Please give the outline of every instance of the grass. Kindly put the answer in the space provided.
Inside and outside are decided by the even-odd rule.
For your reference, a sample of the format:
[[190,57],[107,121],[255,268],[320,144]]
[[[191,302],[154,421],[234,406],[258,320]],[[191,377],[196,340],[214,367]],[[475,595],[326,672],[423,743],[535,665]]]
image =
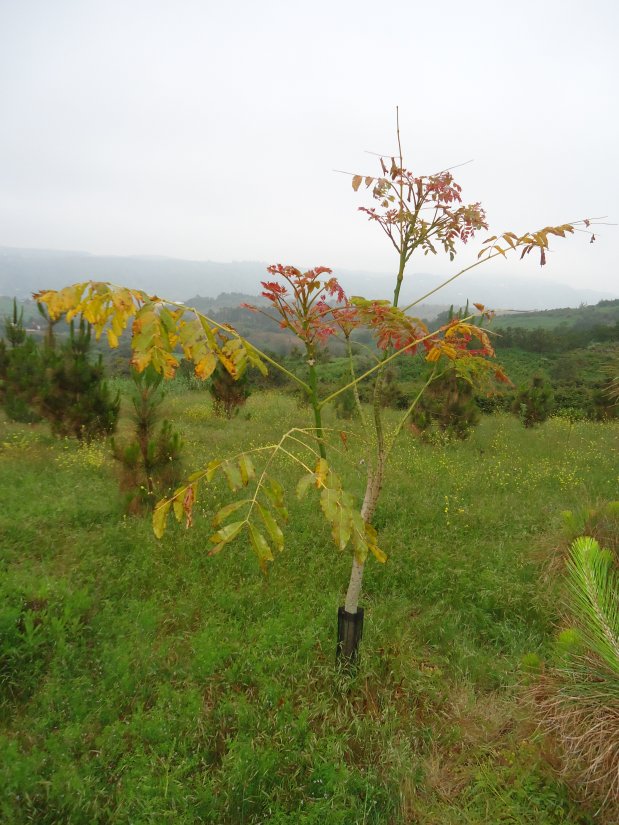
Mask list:
[[[594,817],[551,772],[546,745],[536,734],[521,697],[527,653],[545,657],[555,635],[557,588],[545,572],[542,537],[560,529],[562,511],[616,496],[618,426],[556,420],[527,432],[513,418],[485,418],[468,443],[424,446],[405,434],[375,519],[389,562],[368,564],[363,600],[366,616],[361,664],[354,677],[338,674],[334,667],[336,612],[347,582],[351,558],[334,550],[314,499],[291,503],[286,549],[264,577],[247,547],[237,543],[211,559],[207,555],[210,516],[230,495],[215,483],[200,502],[202,516],[190,532],[173,525],[159,543],[146,521],[122,516],[113,463],[104,444],[83,445],[50,439],[44,425],[28,426],[0,422],[0,549],[2,565],[0,623],[0,821],[8,823],[249,823],[479,825],[490,823],[585,825]],[[188,472],[210,459],[271,438],[305,415],[290,398],[254,393],[240,417],[227,424],[212,418],[206,394],[177,392],[168,398],[169,413],[185,437]],[[346,483],[358,493],[362,490],[361,445],[351,436]],[[296,476],[283,466],[279,477],[292,489]]]

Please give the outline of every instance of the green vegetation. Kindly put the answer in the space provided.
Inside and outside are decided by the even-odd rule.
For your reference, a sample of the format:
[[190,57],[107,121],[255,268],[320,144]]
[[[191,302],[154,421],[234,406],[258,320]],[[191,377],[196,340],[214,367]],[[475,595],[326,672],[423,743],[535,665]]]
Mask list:
[[[390,555],[386,565],[367,564],[363,605],[367,608],[362,657],[355,676],[341,677],[334,670],[333,612],[340,602],[350,558],[333,549],[328,529],[313,502],[288,499],[292,517],[285,551],[265,578],[243,543],[211,558],[206,555],[211,518],[230,497],[223,481],[215,481],[195,514],[194,530],[172,525],[161,543],[154,539],[148,519],[123,518],[111,453],[105,443],[51,439],[45,424],[26,426],[0,419],[0,544],[3,568],[0,625],[0,818],[3,823],[171,823],[372,825],[488,825],[501,822],[523,825],[611,825],[612,821],[576,799],[545,761],[549,745],[535,735],[532,716],[522,700],[530,662],[553,657],[560,578],[549,572],[548,530],[560,533],[562,511],[616,496],[619,425],[553,418],[533,430],[524,430],[512,416],[485,416],[468,441],[429,445],[404,436],[375,517]],[[252,418],[216,419],[204,395],[177,388],[168,396],[169,411],[197,465],[217,454],[231,454],[242,437],[255,445],[274,439],[290,421],[303,425],[307,417],[292,398],[254,391],[246,406]],[[346,486],[360,493],[365,480],[358,464],[364,451],[355,421],[348,423]],[[333,410],[325,409],[325,426],[343,429]],[[132,430],[127,416],[121,422],[121,437]],[[389,426],[400,417],[387,410]]]

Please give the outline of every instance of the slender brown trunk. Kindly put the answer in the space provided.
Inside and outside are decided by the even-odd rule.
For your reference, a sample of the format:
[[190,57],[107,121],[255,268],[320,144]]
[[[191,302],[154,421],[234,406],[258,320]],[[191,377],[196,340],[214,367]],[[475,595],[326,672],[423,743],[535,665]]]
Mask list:
[[[365,522],[371,522],[374,515],[384,479],[385,463],[385,456],[380,452],[374,471],[369,471],[364,499],[361,510],[361,516]],[[365,562],[358,561],[356,557],[353,557],[351,574],[345,601],[345,609],[347,613],[353,614],[357,612],[362,583]]]

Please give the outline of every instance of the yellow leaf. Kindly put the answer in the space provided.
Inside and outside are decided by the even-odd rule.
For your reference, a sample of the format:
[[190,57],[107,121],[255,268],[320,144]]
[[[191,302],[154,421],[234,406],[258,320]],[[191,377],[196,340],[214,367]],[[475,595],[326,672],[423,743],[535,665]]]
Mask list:
[[207,379],[212,374],[216,367],[217,363],[217,358],[212,352],[208,352],[201,360],[196,363],[195,368],[195,375],[202,380]]
[[165,531],[166,520],[170,507],[172,503],[171,500],[161,500],[156,506],[154,510],[152,522],[153,529],[155,536],[159,539],[161,539]]
[[282,531],[277,522],[269,510],[268,510],[259,503],[257,504],[259,512],[271,538],[277,550],[281,552],[284,547],[284,537]]
[[250,480],[255,477],[255,469],[250,457],[246,454],[242,454],[239,459],[238,463],[243,485],[246,486]]
[[223,365],[227,371],[233,378],[237,378],[238,371],[236,366],[233,361],[229,358],[221,351],[218,356],[220,361]]
[[310,485],[315,482],[315,475],[312,473],[303,476],[299,481],[296,488],[296,494],[298,499],[302,499]]
[[107,334],[109,346],[115,349],[118,345],[118,337],[116,333],[111,329],[107,329]]
[[183,502],[180,497],[176,496],[173,500],[173,511],[177,522],[181,523],[184,513]]
[[227,525],[223,527],[210,537],[210,541],[216,544],[220,542],[227,543],[233,540],[238,534],[240,530],[246,522],[242,520]]
[[267,568],[266,563],[268,561],[273,561],[274,559],[271,549],[267,541],[263,535],[253,524],[249,523],[248,526],[249,534],[251,543],[258,557],[258,560],[261,568],[265,573]]
[[386,554],[376,545],[372,543],[368,543],[369,548],[379,563],[385,563],[387,559]]
[[329,470],[327,462],[324,458],[320,458],[317,463],[315,471],[315,483],[317,488],[326,486],[325,484]]

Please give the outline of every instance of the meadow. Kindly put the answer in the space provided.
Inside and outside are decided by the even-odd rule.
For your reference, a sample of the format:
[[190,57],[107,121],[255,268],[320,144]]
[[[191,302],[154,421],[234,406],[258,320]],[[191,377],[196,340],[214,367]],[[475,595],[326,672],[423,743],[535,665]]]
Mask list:
[[[298,502],[290,495],[286,547],[265,576],[242,541],[209,558],[210,518],[230,495],[218,481],[203,496],[194,528],[171,525],[161,542],[155,539],[148,519],[123,516],[115,465],[107,443],[52,439],[46,425],[22,425],[0,419],[0,556],[0,820],[8,825],[67,823],[196,823],[298,825],[461,825],[585,825],[606,820],[557,776],[558,754],[537,729],[530,697],[531,661],[547,661],[563,622],[561,574],[565,549],[561,511],[618,497],[619,421],[604,424],[555,418],[526,431],[514,417],[500,414],[485,417],[468,441],[425,444],[404,432],[375,519],[387,563],[369,562],[364,583],[365,624],[361,660],[355,673],[340,673],[335,666],[335,623],[349,574],[350,556],[335,551],[314,497]],[[291,422],[306,426],[308,413],[289,396],[255,391],[238,417],[227,423],[212,416],[208,394],[183,390],[167,396],[168,415],[182,432],[187,473],[244,445],[273,441]],[[350,432],[344,481],[359,495],[363,490],[362,443]],[[296,476],[283,464],[279,476],[293,491]],[[355,428],[330,414],[326,426]]]

